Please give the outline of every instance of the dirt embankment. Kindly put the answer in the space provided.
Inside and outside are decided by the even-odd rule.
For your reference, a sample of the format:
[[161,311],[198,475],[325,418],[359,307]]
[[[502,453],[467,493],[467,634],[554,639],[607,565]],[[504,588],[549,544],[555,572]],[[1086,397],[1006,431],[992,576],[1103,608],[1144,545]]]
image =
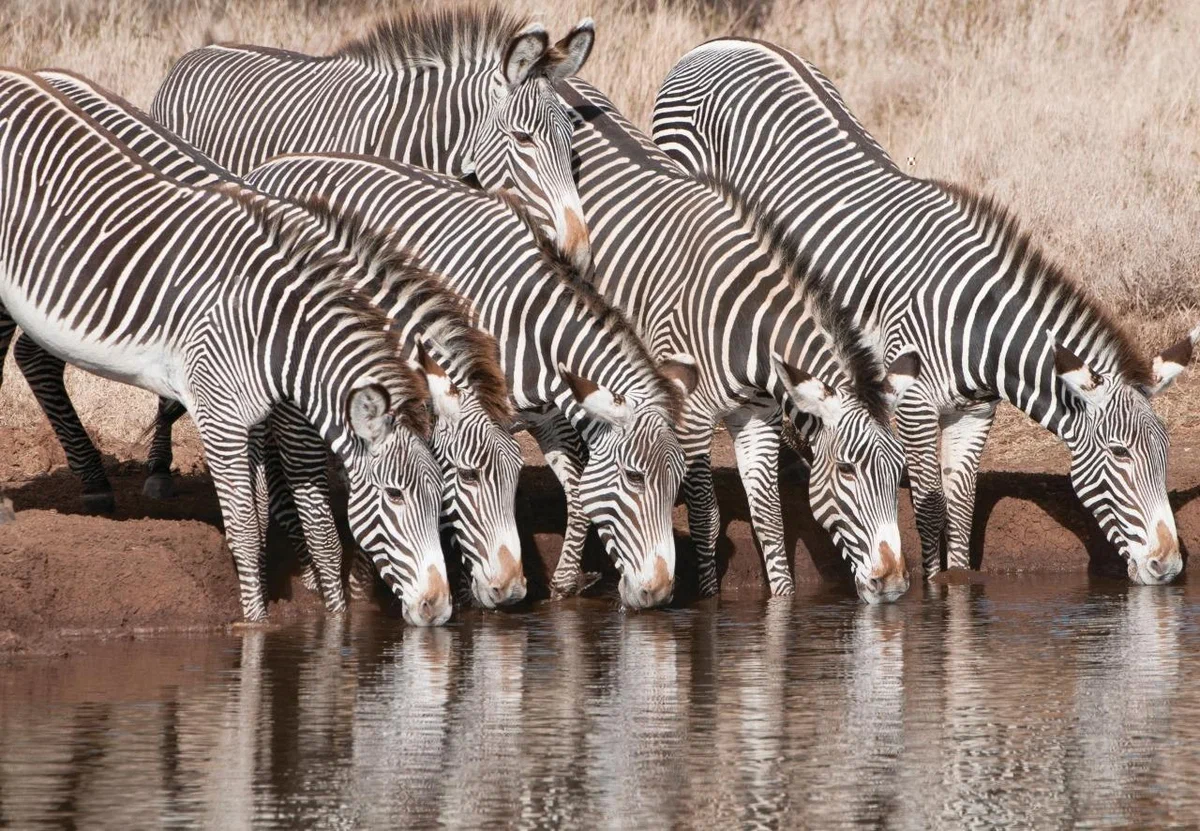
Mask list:
[[[63,634],[224,626],[240,618],[236,576],[220,530],[220,513],[211,483],[199,465],[198,447],[186,440],[176,456],[185,472],[176,477],[177,497],[159,502],[141,495],[142,464],[108,458],[119,507],[111,517],[84,516],[76,480],[62,464],[62,455],[47,427],[0,433],[0,478],[19,515],[17,521],[0,527],[0,652],[22,650]],[[972,550],[972,565],[985,571],[1081,571],[1121,575],[1123,569],[1068,486],[1066,453],[1049,444],[1017,447],[1002,435],[987,457],[980,483]],[[522,475],[517,508],[531,599],[545,598],[547,580],[557,562],[565,507],[559,487],[530,441],[523,443],[531,465]],[[715,444],[716,480],[723,524],[718,553],[723,592],[763,592],[765,580],[728,439],[720,433]],[[780,474],[788,540],[798,581],[850,582],[848,570],[808,511],[806,469],[799,459],[787,454]],[[1200,535],[1200,461],[1192,451],[1200,442],[1175,436],[1170,494],[1184,545]],[[299,583],[286,541],[272,530],[268,575],[274,620],[321,612],[319,601]],[[679,602],[687,602],[694,593],[694,568],[686,532],[686,513],[681,504],[676,510],[679,550]],[[907,491],[900,496],[904,553],[915,575],[919,573],[919,548]],[[585,568],[614,575],[594,535],[585,556]],[[385,591],[374,602],[397,614]]]

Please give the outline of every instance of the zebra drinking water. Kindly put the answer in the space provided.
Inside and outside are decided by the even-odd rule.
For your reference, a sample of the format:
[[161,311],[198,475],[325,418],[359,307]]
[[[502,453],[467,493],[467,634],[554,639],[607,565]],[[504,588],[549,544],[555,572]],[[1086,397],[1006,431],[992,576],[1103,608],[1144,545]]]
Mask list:
[[[0,310],[2,345],[6,348],[16,325],[57,359],[183,402],[194,415],[220,502],[227,538],[238,570],[243,616],[253,622],[266,616],[261,574],[266,504],[256,497],[255,482],[264,476],[259,428],[278,402],[290,400],[341,458],[349,476],[352,531],[404,604],[405,617],[414,624],[440,624],[452,609],[436,524],[440,490],[435,462],[420,437],[427,429],[422,382],[399,358],[387,319],[344,284],[345,264],[316,254],[241,194],[183,186],[160,175],[41,80],[18,71],[0,71]],[[345,607],[339,573],[322,562],[322,589],[327,607],[336,612]]]
[[586,18],[552,47],[545,30],[495,7],[404,13],[325,58],[254,46],[213,45],[188,53],[177,62],[153,99],[152,117],[239,176],[278,154],[302,152],[364,153],[416,164],[456,176],[473,176],[487,190],[514,189],[542,217],[560,248],[582,267],[590,260],[588,236],[572,176],[571,143],[573,116],[555,94],[552,84],[574,75],[586,62],[595,39],[593,22]]
[[905,175],[855,119],[830,81],[810,64],[779,46],[728,37],[699,46],[678,61],[659,91],[654,112],[654,137],[664,151],[691,171],[733,183],[795,243],[886,360],[908,344],[917,345],[923,368],[921,380],[899,408],[898,423],[907,453],[926,576],[940,570],[943,545],[948,565],[967,568],[978,464],[999,400],[1009,401],[1062,439],[1070,451],[1072,486],[1126,562],[1130,579],[1143,583],[1169,583],[1184,567],[1166,488],[1167,433],[1148,400],[1169,385],[1190,360],[1200,328],[1149,362],[1140,357],[1128,337],[1099,303],[1040,253],[1012,215],[994,202],[957,187]]
[[[319,243],[329,256],[358,255],[360,262],[347,275],[365,294],[374,291],[374,271],[391,275],[386,309],[411,359],[419,359],[430,389],[435,417],[431,445],[444,475],[443,523],[452,529],[469,574],[472,594],[481,605],[492,607],[523,599],[526,588],[514,511],[516,485],[523,459],[511,433],[511,408],[495,341],[471,324],[465,300],[378,238],[370,242],[342,219],[321,208],[306,212],[281,205],[290,225],[327,238]],[[273,416],[273,427],[284,430],[288,451],[280,464],[267,465],[274,515],[287,528],[304,560],[340,557],[340,542],[329,506],[324,444],[292,406],[283,404]],[[44,70],[39,75],[158,170],[191,186],[239,181],[123,99],[71,73]],[[112,491],[97,451],[77,417],[63,385],[63,364],[22,336],[15,346],[18,362],[60,438],[71,467],[85,483],[85,493],[112,503]],[[170,484],[171,425],[183,408],[163,405],[149,459],[148,492],[162,493],[162,483]],[[305,569],[305,582],[317,588],[315,569]],[[437,362],[431,356],[435,351],[447,357]]]
[[581,117],[573,145],[580,160],[579,191],[592,234],[596,287],[636,322],[654,353],[687,352],[698,360],[699,385],[686,402],[680,438],[689,464],[684,487],[703,594],[718,590],[715,550],[719,528],[710,457],[713,427],[723,419],[733,436],[738,465],[773,594],[792,594],[794,587],[785,549],[777,474],[782,411],[797,417],[813,451],[809,494],[814,515],[852,564],[859,595],[869,602],[893,600],[909,588],[895,513],[904,455],[886,423],[887,412],[919,373],[911,352],[895,355],[887,377],[853,326],[789,248],[761,232],[759,217],[745,210],[734,192],[722,199],[695,181],[632,126],[598,90],[576,79],[559,85],[559,92]]
[[621,573],[620,592],[625,604],[640,609],[668,602],[674,590],[675,554],[671,512],[683,474],[683,454],[673,430],[681,395],[694,385],[694,362],[686,355],[655,364],[625,318],[593,290],[571,264],[540,241],[536,227],[512,200],[492,196],[423,169],[369,157],[297,155],[272,160],[246,177],[253,186],[283,198],[319,197],[338,210],[353,211],[372,229],[389,229],[404,244],[420,250],[424,261],[444,274],[455,290],[471,300],[483,326],[497,337],[510,388],[520,415],[541,445],[567,494],[568,520],[562,553],[551,585],[561,594],[577,592],[588,579],[580,575],[580,560],[589,520],[595,523],[606,548]]

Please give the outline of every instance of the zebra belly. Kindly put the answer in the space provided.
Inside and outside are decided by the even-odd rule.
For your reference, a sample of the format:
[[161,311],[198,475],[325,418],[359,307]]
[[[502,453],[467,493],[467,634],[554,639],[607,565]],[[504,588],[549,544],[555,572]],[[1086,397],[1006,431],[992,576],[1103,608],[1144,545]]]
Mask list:
[[139,342],[127,337],[99,338],[73,329],[32,302],[26,293],[11,290],[11,286],[6,286],[2,296],[3,306],[20,327],[44,349],[68,363],[103,377],[140,387],[159,395],[187,403],[187,388],[184,382],[183,357],[180,351],[162,337]]

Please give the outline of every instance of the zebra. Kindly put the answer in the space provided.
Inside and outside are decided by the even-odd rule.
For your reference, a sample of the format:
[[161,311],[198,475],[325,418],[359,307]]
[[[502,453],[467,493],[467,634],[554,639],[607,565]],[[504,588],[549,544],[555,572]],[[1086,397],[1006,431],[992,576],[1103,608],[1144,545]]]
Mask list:
[[246,177],[252,186],[278,197],[296,199],[319,197],[337,210],[355,212],[370,229],[392,229],[402,244],[416,248],[429,266],[444,274],[452,287],[472,302],[482,325],[500,341],[502,361],[521,420],[534,436],[567,494],[567,528],[551,587],[559,595],[577,593],[593,578],[580,573],[580,558],[590,519],[594,525],[622,577],[618,586],[624,604],[637,609],[668,603],[674,592],[675,558],[672,510],[683,475],[683,453],[673,430],[681,399],[694,385],[694,360],[686,354],[671,355],[656,365],[626,318],[593,290],[572,263],[540,237],[538,226],[512,197],[487,194],[430,171],[382,159],[347,155],[294,155],[272,160]]
[[213,45],[185,54],[174,66],[153,99],[151,116],[232,172],[243,175],[271,157],[291,152],[341,152],[370,154],[416,164],[459,177],[469,177],[488,190],[513,189],[539,214],[557,244],[581,267],[589,261],[589,241],[572,175],[571,139],[574,117],[554,93],[552,84],[572,76],[585,64],[595,40],[594,22],[585,18],[552,47],[545,29],[495,7],[402,13],[324,58],[255,46]]
[[[451,604],[437,527],[440,490],[436,464],[421,437],[429,427],[421,378],[396,355],[397,343],[386,318],[346,285],[343,262],[315,255],[312,245],[290,234],[242,194],[180,185],[158,174],[41,80],[24,72],[0,70],[0,341],[6,350],[16,326],[57,359],[184,403],[195,418],[221,507],[228,541],[238,573],[243,617],[253,623],[267,616],[260,573],[267,507],[255,492],[263,473],[260,427],[278,401],[292,401],[343,460],[350,482],[350,524],[360,545],[372,554],[383,576],[403,602],[404,616],[415,625],[437,625],[449,619]],[[337,563],[318,563],[326,606],[336,614],[345,606]]]
[[726,38],[698,46],[679,61],[660,88],[653,113],[654,137],[664,151],[691,172],[733,183],[801,250],[884,359],[915,343],[924,369],[921,381],[898,410],[898,426],[907,454],[926,577],[946,566],[967,568],[978,464],[1000,400],[1011,403],[1062,440],[1071,453],[1070,477],[1075,491],[1127,563],[1128,576],[1138,583],[1166,583],[1184,567],[1166,488],[1167,433],[1149,400],[1168,386],[1189,362],[1200,327],[1150,361],[1143,360],[1126,334],[1099,302],[1042,254],[1011,213],[995,201],[958,186],[907,176],[855,119],[830,81],[809,63],[782,48],[760,41]]
[[893,601],[910,583],[901,553],[897,517],[897,493],[903,466],[902,449],[887,425],[887,413],[920,372],[911,350],[895,356],[886,375],[845,315],[841,314],[792,251],[763,231],[761,218],[746,209],[736,191],[715,195],[654,147],[598,90],[577,79],[559,84],[560,96],[582,116],[573,144],[580,161],[578,186],[593,240],[594,281],[599,291],[634,318],[654,354],[678,351],[695,356],[700,384],[686,401],[680,438],[689,464],[684,486],[690,529],[699,564],[701,593],[718,591],[715,548],[719,525],[710,458],[713,429],[723,419],[730,431],[772,594],[795,593],[784,542],[777,469],[783,413],[794,419],[814,450],[809,492],[813,513],[852,564],[858,593],[867,602]]
[[[471,577],[469,585],[475,601],[488,608],[522,600],[527,590],[514,511],[517,482],[523,459],[511,432],[511,408],[495,341],[471,324],[466,302],[433,275],[414,264],[402,270],[409,280],[402,288],[393,280],[394,295],[386,310],[399,328],[412,360],[418,360],[430,390],[434,414],[431,445],[444,477],[443,522],[450,527]],[[243,184],[123,99],[78,76],[63,71],[41,71],[37,74],[159,171],[182,183],[201,186],[227,182]],[[303,559],[313,562],[306,537],[318,540],[331,557],[341,548],[328,506],[324,444],[286,404],[276,418],[295,433],[287,473],[276,464],[267,466],[268,475],[275,473],[273,511],[295,540]],[[98,452],[80,423],[63,387],[62,363],[22,337],[14,345],[19,364],[56,429],[70,464],[85,483],[85,502],[111,511],[114,498]],[[162,404],[149,457],[148,495],[162,496],[170,491],[171,426],[183,408]],[[313,218],[298,210],[291,211],[293,224],[314,224],[313,234],[329,236],[325,246],[332,255],[355,248],[356,231],[318,205]],[[306,483],[299,518],[291,500],[282,498],[286,480]],[[317,589],[315,570],[304,571],[306,583]],[[353,573],[361,586],[363,573],[370,575],[369,564]],[[365,255],[368,274],[379,252]],[[450,358],[436,361],[438,350]]]

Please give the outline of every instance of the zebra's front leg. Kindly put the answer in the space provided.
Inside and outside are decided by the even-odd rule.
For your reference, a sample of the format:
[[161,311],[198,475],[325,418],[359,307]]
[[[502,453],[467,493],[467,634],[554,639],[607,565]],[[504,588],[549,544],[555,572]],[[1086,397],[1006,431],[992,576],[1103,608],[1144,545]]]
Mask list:
[[711,429],[706,429],[702,435],[693,436],[681,435],[680,440],[685,453],[686,469],[683,485],[683,491],[688,513],[689,532],[697,561],[699,596],[704,597],[714,596],[719,590],[716,557],[716,545],[719,532],[719,512],[711,466]]
[[726,416],[725,422],[732,436],[740,476],[748,501],[753,529],[762,551],[770,591],[773,596],[789,596],[796,593],[786,551],[778,478],[779,453],[782,430],[781,412],[778,407],[762,408],[743,407]]
[[219,500],[227,540],[238,576],[243,617],[246,622],[262,622],[267,618],[266,599],[263,582],[263,550],[260,543],[265,532],[260,526],[260,510],[255,494],[255,470],[251,459],[252,443],[249,429],[206,418],[202,407],[193,413],[204,445],[206,460]]
[[171,498],[174,494],[171,470],[173,459],[172,434],[173,424],[187,411],[181,403],[160,396],[153,435],[147,459],[147,477],[143,485],[143,494],[150,498],[162,500]]
[[921,539],[923,567],[926,579],[930,579],[941,570],[941,553],[946,524],[946,506],[942,483],[938,449],[940,414],[938,407],[920,390],[911,390],[901,401],[897,408],[897,427],[906,452],[912,498],[917,528]]
[[941,422],[941,474],[946,503],[947,526],[946,531],[948,567],[970,568],[970,542],[979,462],[995,416],[997,401],[977,404],[943,415]]
[[[346,604],[341,574],[343,555],[341,541],[331,507],[330,489],[326,465],[327,450],[323,439],[298,410],[288,405],[279,405],[270,417],[271,432],[298,522],[304,549],[315,571],[327,611],[335,615],[344,611]],[[281,522],[295,538],[295,521],[281,516]],[[286,511],[287,501],[273,495],[272,504]]]
[[551,581],[552,597],[561,598],[579,594],[595,583],[601,576],[597,573],[583,573],[581,568],[582,556],[591,522],[583,509],[579,488],[585,457],[585,449],[576,430],[559,411],[555,410],[548,414],[528,419],[527,429],[537,442],[548,464],[563,488],[566,498],[566,524],[560,556]]
[[17,339],[14,349],[14,357],[33,394],[47,417],[64,451],[70,468],[81,481],[83,487],[82,500],[85,510],[91,512],[110,513],[116,509],[112,486],[104,470],[101,456],[81,422],[74,408],[64,383],[65,362],[47,352],[23,333]]
[[[0,309],[0,385],[2,385],[3,375],[3,366],[10,345],[17,328],[16,323],[2,306]],[[0,491],[0,524],[15,521],[16,515],[11,500]]]

